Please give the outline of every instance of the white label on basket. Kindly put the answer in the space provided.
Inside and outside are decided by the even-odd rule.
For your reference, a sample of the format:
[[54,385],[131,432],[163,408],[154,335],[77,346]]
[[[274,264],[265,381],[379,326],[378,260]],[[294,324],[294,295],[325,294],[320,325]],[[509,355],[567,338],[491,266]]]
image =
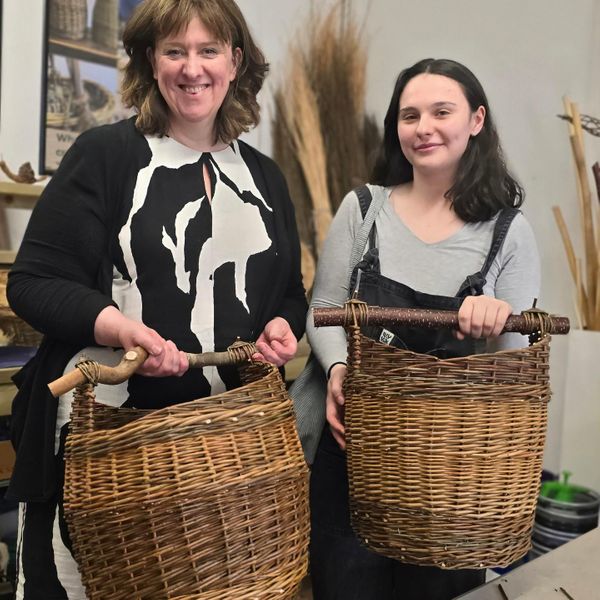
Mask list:
[[394,337],[394,334],[388,330],[384,328],[383,328],[380,335],[379,340],[381,342],[390,345]]

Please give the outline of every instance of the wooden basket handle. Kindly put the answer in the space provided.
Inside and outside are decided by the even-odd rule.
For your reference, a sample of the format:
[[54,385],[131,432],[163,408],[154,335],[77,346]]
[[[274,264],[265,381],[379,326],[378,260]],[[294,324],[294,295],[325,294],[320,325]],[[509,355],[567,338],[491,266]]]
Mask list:
[[[191,353],[186,353],[190,368],[201,368],[207,366],[226,366],[239,364],[250,360],[252,355],[257,351],[254,343],[236,342],[224,352],[210,352],[197,354]],[[149,356],[146,350],[138,346],[126,352],[117,366],[111,367],[94,363],[97,368],[97,372],[94,377],[95,383],[101,383],[115,385],[123,382],[130,378]],[[55,398],[72,390],[76,387],[89,382],[90,378],[84,372],[85,368],[78,367],[47,385],[50,391]]]
[[[390,308],[374,306],[369,306],[364,303],[351,301],[343,307],[335,308],[313,308],[313,315],[315,327],[334,326],[351,326],[355,321],[359,325],[400,325],[418,327],[425,329],[458,328],[458,311],[405,308]],[[536,309],[509,316],[502,333],[511,332],[517,332],[523,334],[532,334],[540,332],[551,334],[565,334],[569,332],[570,326],[569,319],[565,317],[549,315]]]

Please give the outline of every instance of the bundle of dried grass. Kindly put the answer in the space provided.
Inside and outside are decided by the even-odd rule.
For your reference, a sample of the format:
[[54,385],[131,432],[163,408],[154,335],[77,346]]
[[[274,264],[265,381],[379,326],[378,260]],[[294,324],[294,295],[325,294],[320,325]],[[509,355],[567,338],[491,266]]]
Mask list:
[[303,37],[299,36],[290,43],[286,77],[282,79],[274,94],[276,111],[272,124],[274,158],[284,171],[295,205],[301,241],[317,256],[329,227],[332,216],[346,193],[355,187],[367,181],[375,151],[379,146],[381,135],[374,119],[366,115],[364,107],[366,67],[366,51],[361,29],[355,21],[346,1],[339,0],[323,15],[313,13],[301,28]]
[[[587,172],[583,138],[582,120],[576,104],[566,97],[564,103],[569,129],[569,136],[576,168],[581,230],[583,240],[584,260],[577,257],[573,244],[560,207],[554,206],[553,211],[560,232],[567,257],[570,271],[575,284],[576,306],[577,316],[581,329],[600,330],[600,214],[599,205],[592,202],[592,194]],[[599,200],[600,202],[600,168],[597,162],[593,168]]]

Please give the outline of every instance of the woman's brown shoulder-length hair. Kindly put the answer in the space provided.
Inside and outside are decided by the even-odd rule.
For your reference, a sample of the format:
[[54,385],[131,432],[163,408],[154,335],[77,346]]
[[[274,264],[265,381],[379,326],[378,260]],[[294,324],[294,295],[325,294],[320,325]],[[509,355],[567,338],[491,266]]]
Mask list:
[[149,47],[153,50],[157,41],[185,27],[194,17],[198,17],[206,27],[219,41],[240,49],[242,54],[235,78],[218,112],[215,127],[215,142],[229,143],[258,124],[260,110],[257,97],[269,68],[264,56],[253,40],[241,11],[233,0],[143,0],[127,22],[123,35],[123,43],[129,58],[128,64],[124,67],[121,94],[125,106],[134,108],[137,113],[136,126],[142,133],[161,136],[167,134],[169,123],[168,108],[158,88],[147,53]]

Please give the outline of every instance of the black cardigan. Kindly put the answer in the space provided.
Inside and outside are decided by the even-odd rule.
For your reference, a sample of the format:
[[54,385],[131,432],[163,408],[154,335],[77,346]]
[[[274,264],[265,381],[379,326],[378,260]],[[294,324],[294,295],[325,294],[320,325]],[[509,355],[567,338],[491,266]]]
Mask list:
[[[12,439],[17,457],[7,496],[22,501],[46,501],[57,489],[59,460],[54,453],[57,402],[48,392],[47,383],[60,376],[71,357],[84,347],[95,344],[93,329],[97,315],[106,307],[114,304],[111,298],[112,273],[121,205],[137,174],[150,161],[147,145],[135,127],[134,118],[114,124],[96,128],[82,134],[64,157],[58,170],[44,191],[35,208],[8,280],[7,295],[13,311],[45,335],[37,355],[13,378],[19,390],[13,402],[12,417]],[[240,151],[254,178],[257,187],[273,208],[278,263],[271,274],[271,289],[256,318],[256,337],[274,316],[285,317],[297,338],[303,335],[307,306],[301,277],[299,243],[293,208],[283,175],[273,161],[250,146],[240,141]]]

